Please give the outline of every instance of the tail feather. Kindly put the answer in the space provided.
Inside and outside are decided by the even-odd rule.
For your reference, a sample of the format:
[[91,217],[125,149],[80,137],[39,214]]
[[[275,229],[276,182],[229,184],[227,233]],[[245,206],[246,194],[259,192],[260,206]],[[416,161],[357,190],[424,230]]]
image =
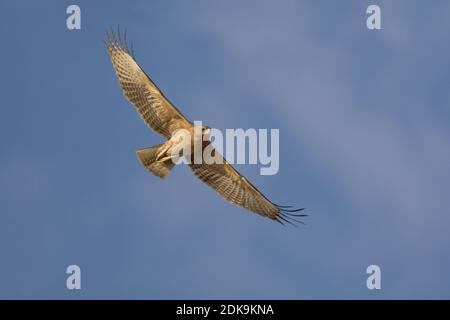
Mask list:
[[161,144],[156,146],[137,150],[136,153],[138,158],[142,165],[143,165],[152,173],[157,176],[161,178],[165,178],[172,168],[173,168],[174,164],[172,160],[167,160],[163,162],[159,161],[155,161],[158,153],[158,149],[164,144]]

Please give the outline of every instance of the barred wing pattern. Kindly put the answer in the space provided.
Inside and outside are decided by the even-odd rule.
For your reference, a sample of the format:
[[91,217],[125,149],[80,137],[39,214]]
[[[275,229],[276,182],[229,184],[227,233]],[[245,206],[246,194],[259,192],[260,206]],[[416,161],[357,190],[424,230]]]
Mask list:
[[[121,86],[125,95],[136,108],[141,117],[149,127],[153,129],[169,140],[173,131],[180,128],[192,128],[192,125],[165,96],[135,61],[133,53],[128,48],[126,41],[126,33],[122,42],[119,29],[117,35],[112,31],[108,33],[105,44]],[[281,223],[303,222],[295,219],[306,215],[293,213],[304,209],[287,209],[293,207],[276,205],[269,200],[244,177],[235,170],[215,149],[219,163],[211,164],[189,164],[196,176],[210,186],[225,199],[234,204]],[[211,142],[205,142],[204,149]]]
[[131,52],[128,48],[126,41],[126,33],[123,42],[118,31],[117,36],[112,30],[107,36],[105,44],[121,86],[126,96],[129,100],[136,108],[141,117],[149,127],[153,129],[165,137],[169,139],[172,133],[179,125],[180,121],[185,122],[187,126],[191,126],[189,122],[169,101],[135,61]]
[[280,206],[273,203],[269,200],[243,176],[228,163],[218,151],[214,149],[217,158],[222,159],[221,163],[207,164],[203,162],[202,164],[191,164],[189,165],[197,177],[211,187],[221,196],[226,200],[234,204],[281,223],[286,222],[290,223],[295,222],[304,223],[294,218],[307,216],[306,215],[293,213],[304,209],[286,209],[291,206]]

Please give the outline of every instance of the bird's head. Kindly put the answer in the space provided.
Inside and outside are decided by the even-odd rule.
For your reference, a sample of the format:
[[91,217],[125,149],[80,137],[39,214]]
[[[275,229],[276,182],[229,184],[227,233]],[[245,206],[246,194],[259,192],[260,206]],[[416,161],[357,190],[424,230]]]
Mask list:
[[207,126],[202,126],[202,135],[207,137],[208,139],[210,136],[211,132],[211,128]]

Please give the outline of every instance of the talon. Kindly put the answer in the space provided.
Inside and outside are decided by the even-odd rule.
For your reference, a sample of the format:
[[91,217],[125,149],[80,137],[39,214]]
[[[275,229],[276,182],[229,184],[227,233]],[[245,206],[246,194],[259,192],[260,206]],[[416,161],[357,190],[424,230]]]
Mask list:
[[159,152],[156,157],[156,161],[158,161],[164,156],[165,152],[165,150],[162,151],[164,152]]
[[170,148],[172,145],[173,144],[169,142],[169,143],[164,144],[163,148],[158,153],[156,157],[156,161],[160,161],[166,154],[166,153]]
[[160,162],[164,162],[173,158],[171,156],[167,156],[165,157],[164,157],[158,160]]

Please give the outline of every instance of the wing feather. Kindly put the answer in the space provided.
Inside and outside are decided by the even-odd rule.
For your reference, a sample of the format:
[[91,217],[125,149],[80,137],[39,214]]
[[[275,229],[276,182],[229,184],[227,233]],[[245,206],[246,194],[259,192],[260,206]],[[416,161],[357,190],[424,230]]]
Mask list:
[[208,164],[204,162],[201,164],[188,164],[196,176],[211,187],[221,196],[227,201],[263,216],[273,219],[281,223],[286,222],[296,222],[303,223],[300,221],[294,218],[307,216],[302,214],[295,214],[291,212],[301,211],[303,209],[288,210],[273,203],[268,199],[243,176],[228,163],[218,151],[214,149],[216,159],[219,159],[218,163]]
[[141,117],[148,126],[167,138],[171,138],[171,133],[180,126],[180,121],[189,127],[191,124],[180,112],[164,95],[155,84],[140,67],[135,60],[132,54],[128,49],[126,42],[121,41],[120,30],[117,35],[113,32],[107,33],[107,40],[105,44],[121,86],[125,95],[136,108]]

